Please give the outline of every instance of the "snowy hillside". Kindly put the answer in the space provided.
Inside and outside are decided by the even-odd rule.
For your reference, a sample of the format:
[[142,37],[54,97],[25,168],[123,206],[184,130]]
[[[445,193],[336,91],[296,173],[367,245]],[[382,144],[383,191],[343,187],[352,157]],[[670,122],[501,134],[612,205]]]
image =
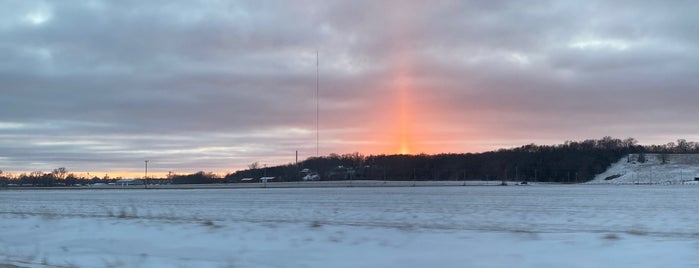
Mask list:
[[629,158],[625,157],[620,160],[603,173],[598,175],[588,183],[631,184],[666,184],[693,183],[695,177],[699,176],[699,154],[665,154],[665,163],[662,162],[663,155],[659,154],[645,154],[646,161],[642,163],[638,161],[640,155],[636,154],[631,154]]

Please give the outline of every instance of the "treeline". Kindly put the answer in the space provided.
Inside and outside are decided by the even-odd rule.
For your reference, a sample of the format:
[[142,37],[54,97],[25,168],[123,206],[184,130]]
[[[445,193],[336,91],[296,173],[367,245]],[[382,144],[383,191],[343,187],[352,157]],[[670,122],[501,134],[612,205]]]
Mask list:
[[691,153],[699,153],[699,142],[688,141],[684,139],[678,139],[677,142],[670,142],[666,144],[662,145],[650,145],[639,148],[642,150],[635,152],[642,153],[640,152],[651,153],[661,153],[659,154],[666,153],[682,154]]
[[93,184],[101,183],[106,184],[113,183],[122,178],[111,178],[106,175],[101,178],[96,176],[92,177],[81,177],[75,174],[69,172],[63,167],[55,169],[49,173],[38,171],[27,173],[23,173],[15,176],[1,172],[0,170],[0,186],[21,186],[42,187],[65,186],[73,186]]
[[[158,179],[150,178],[146,181],[150,184],[191,184],[240,182],[244,178],[276,177],[282,181],[298,181],[311,172],[317,173],[322,180],[509,180],[571,183],[589,181],[597,174],[604,172],[610,165],[628,154],[638,154],[635,160],[641,162],[645,159],[645,153],[658,153],[662,158],[668,154],[687,153],[699,153],[699,143],[682,139],[662,145],[639,145],[635,138],[618,139],[606,136],[600,139],[590,139],[582,141],[569,141],[556,145],[542,145],[530,144],[515,148],[480,153],[421,155],[373,155],[367,156],[357,153],[340,155],[336,154],[320,157],[312,157],[295,165],[291,164],[268,167],[260,167],[258,163],[251,164],[247,169],[228,174],[222,178],[213,173],[201,171],[193,174],[183,175],[171,174],[166,178]],[[84,178],[67,172],[65,168],[58,168],[49,173],[37,172],[15,176],[8,176],[0,171],[0,186],[14,185],[27,186],[69,186],[102,183],[113,183],[121,178],[98,177]]]
[[[68,173],[65,168],[58,168],[49,173],[38,171],[32,172],[28,174],[24,173],[14,176],[0,171],[0,187],[14,186],[35,187],[75,186],[83,186],[99,184],[114,184],[118,181],[124,179],[120,177],[112,178],[106,175],[101,178],[95,176],[90,178],[84,177],[79,177],[72,173]],[[225,183],[225,179],[213,173],[201,171],[196,173],[184,175],[172,174],[168,175],[167,178],[156,178],[150,177],[145,181],[149,184],[196,184]]]
[[590,139],[582,141],[569,141],[556,145],[540,145],[530,144],[515,148],[479,153],[422,155],[377,155],[365,156],[357,153],[340,155],[336,154],[320,157],[312,157],[296,165],[291,164],[265,168],[260,168],[254,164],[248,169],[235,172],[226,176],[226,181],[234,182],[246,177],[277,176],[287,181],[300,180],[304,174],[298,171],[306,169],[318,172],[323,180],[344,180],[351,179],[374,180],[511,180],[553,182],[582,182],[592,180],[595,175],[603,172],[612,164],[627,154],[636,153],[643,155],[647,153],[699,153],[699,143],[687,141],[683,139],[663,145],[640,146],[635,138],[619,139],[606,136],[600,139]]

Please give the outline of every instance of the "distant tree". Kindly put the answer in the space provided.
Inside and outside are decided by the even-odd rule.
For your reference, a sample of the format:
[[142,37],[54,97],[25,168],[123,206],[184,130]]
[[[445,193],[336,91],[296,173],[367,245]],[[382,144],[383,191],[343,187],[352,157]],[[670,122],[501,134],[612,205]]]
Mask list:
[[631,162],[631,157],[630,157],[634,147],[635,147],[638,142],[635,138],[630,137],[628,138],[627,138],[622,141],[622,145],[627,151],[627,162]]
[[635,138],[630,137],[623,140],[622,143],[625,148],[631,148],[635,146],[638,142]]
[[642,152],[638,154],[637,161],[640,163],[645,163],[646,161],[646,154]]
[[679,139],[677,140],[676,151],[679,153],[686,153],[689,151],[690,147],[690,142],[684,139]]
[[664,152],[659,154],[658,153],[658,158],[661,162],[662,164],[666,164],[668,159],[668,154]]
[[71,173],[67,175],[64,180],[66,185],[68,186],[77,184],[79,182],[79,178],[78,178],[72,173]]
[[259,168],[259,162],[255,162],[249,165],[248,166],[249,169],[251,170],[255,170]]
[[54,176],[55,177],[62,180],[63,179],[64,179],[67,172],[66,168],[64,167],[59,167],[61,168],[54,169],[52,173]]
[[30,175],[24,175],[26,176],[24,180],[28,183],[32,183],[31,184],[33,187],[42,185],[41,184],[41,178],[43,177],[44,173],[45,172],[39,171],[34,171],[29,174]]
[[3,172],[4,171],[0,170],[0,187],[6,187],[9,182],[9,179],[7,177],[3,176]]

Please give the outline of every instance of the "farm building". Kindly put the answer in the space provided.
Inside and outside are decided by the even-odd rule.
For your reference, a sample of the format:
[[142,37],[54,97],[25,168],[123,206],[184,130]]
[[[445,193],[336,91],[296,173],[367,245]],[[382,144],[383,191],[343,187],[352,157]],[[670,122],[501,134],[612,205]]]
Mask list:
[[138,179],[124,179],[120,180],[117,180],[115,183],[116,186],[125,186],[140,185],[144,185],[144,183],[142,180]]
[[278,177],[262,177],[258,180],[261,182],[278,182],[280,181]]

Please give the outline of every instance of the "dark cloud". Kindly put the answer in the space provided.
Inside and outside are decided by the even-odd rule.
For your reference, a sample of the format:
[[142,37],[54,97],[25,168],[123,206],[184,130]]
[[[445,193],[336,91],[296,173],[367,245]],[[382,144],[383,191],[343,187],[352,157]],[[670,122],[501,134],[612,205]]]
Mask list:
[[397,151],[399,129],[408,129],[414,151],[441,152],[481,151],[532,142],[549,143],[611,135],[622,137],[633,136],[646,143],[661,143],[678,138],[697,139],[697,129],[691,123],[697,111],[697,37],[699,4],[690,1],[668,3],[656,1],[161,1],[8,1],[0,12],[0,77],[2,96],[0,100],[0,169],[19,171],[47,170],[59,166],[94,172],[140,171],[143,159],[152,159],[156,171],[229,171],[257,161],[271,164],[290,163],[297,149],[303,158],[315,154],[315,83],[316,51],[320,52],[321,153],[341,152],[388,153]]

